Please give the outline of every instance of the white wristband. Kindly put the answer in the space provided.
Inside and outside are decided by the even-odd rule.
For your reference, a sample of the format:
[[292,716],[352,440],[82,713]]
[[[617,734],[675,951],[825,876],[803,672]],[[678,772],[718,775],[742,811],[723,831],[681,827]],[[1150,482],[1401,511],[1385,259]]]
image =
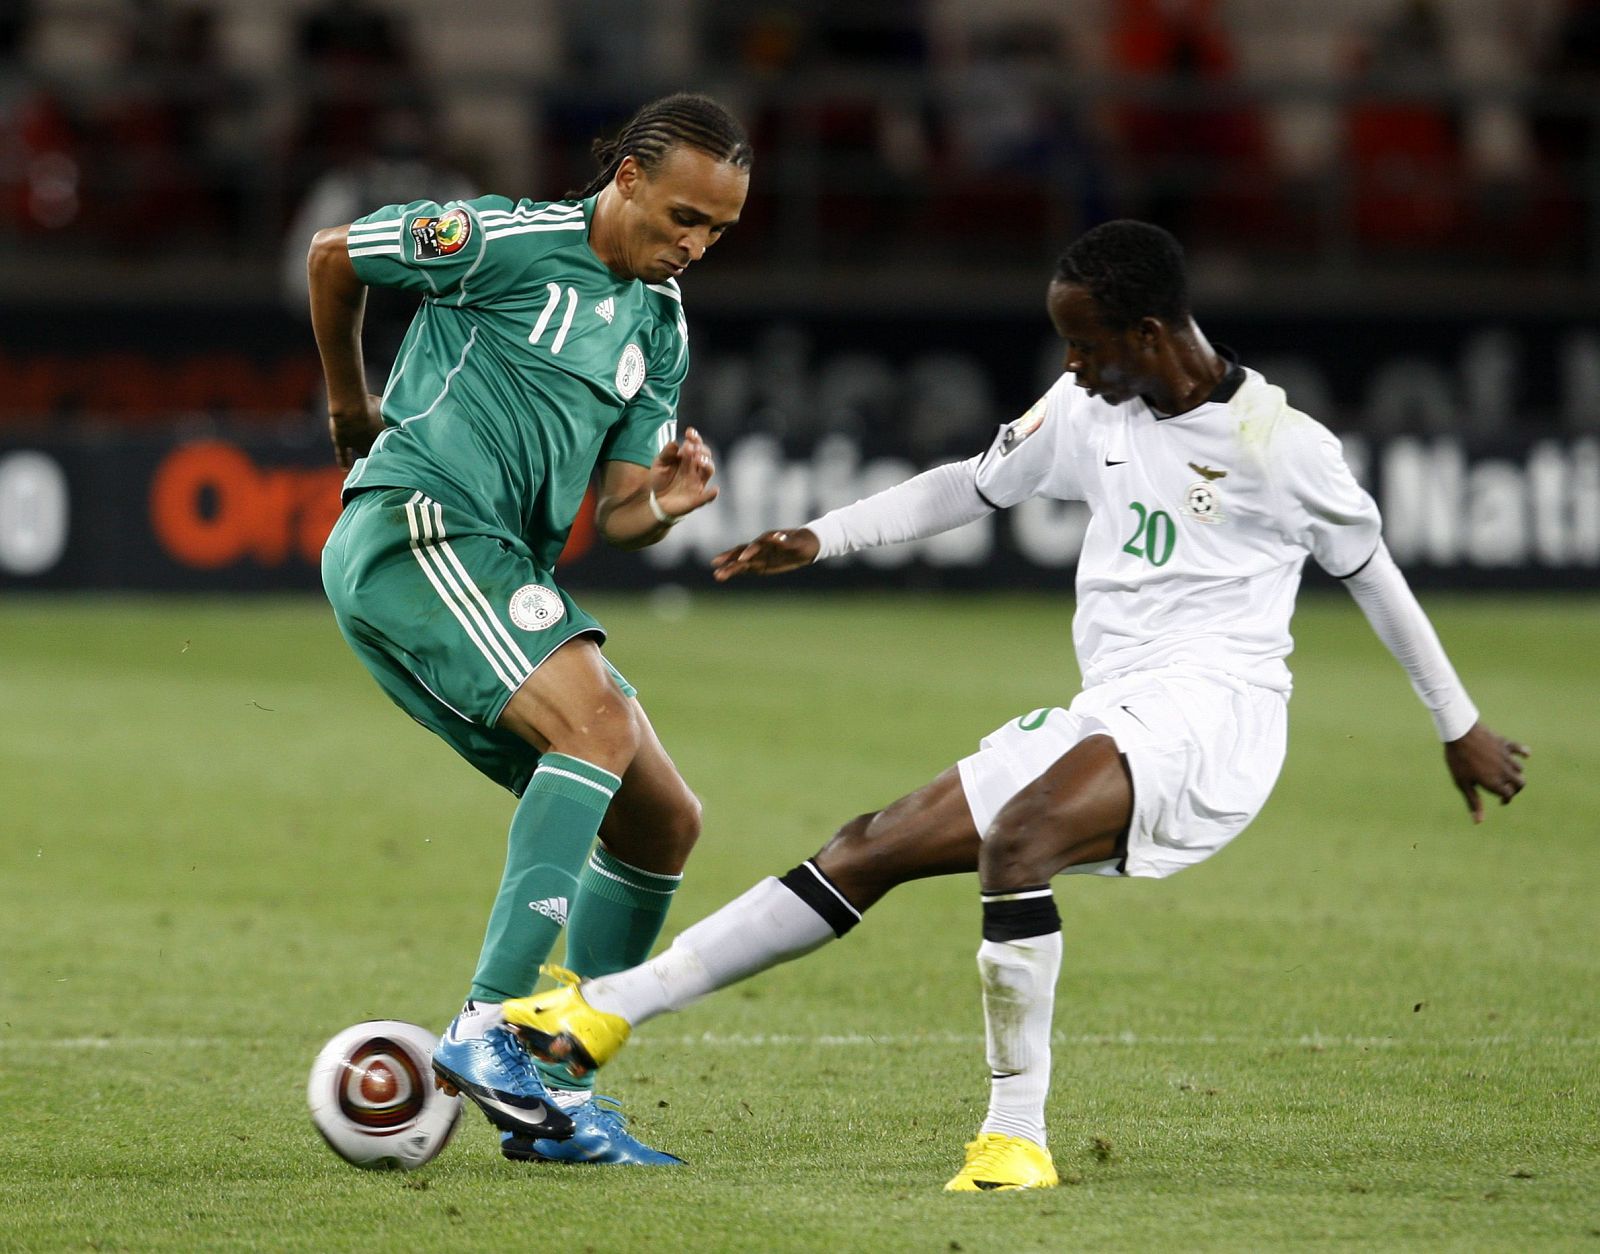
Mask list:
[[673,515],[666,512],[658,501],[653,487],[648,498],[648,504],[651,511],[657,521],[670,527],[680,521],[681,516]]

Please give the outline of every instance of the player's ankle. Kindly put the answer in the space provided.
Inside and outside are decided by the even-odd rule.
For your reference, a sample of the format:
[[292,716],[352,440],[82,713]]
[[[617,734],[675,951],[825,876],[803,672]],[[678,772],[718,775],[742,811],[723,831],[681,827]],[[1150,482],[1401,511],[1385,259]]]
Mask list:
[[481,1037],[504,1020],[501,1002],[469,997],[452,1025],[452,1032],[458,1039],[465,1038]]

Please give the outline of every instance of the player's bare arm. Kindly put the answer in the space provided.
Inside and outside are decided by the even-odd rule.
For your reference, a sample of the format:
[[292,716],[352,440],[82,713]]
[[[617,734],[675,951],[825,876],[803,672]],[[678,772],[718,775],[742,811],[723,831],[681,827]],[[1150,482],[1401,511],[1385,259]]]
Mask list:
[[361,336],[367,289],[355,272],[347,247],[348,225],[321,230],[314,236],[307,259],[312,322],[327,385],[331,437],[339,466],[347,468],[367,452],[384,427],[378,399],[367,391]]
[[770,575],[788,572],[811,564],[816,561],[820,551],[820,543],[816,535],[806,527],[783,530],[770,530],[748,542],[734,547],[715,556],[712,560],[714,579],[723,582],[744,574]]
[[607,462],[603,468],[596,513],[597,528],[610,545],[627,550],[643,548],[660,541],[677,521],[714,500],[720,490],[710,482],[716,469],[709,449],[696,429],[688,427],[681,438],[664,445],[649,468],[622,461]]
[[1481,723],[1475,723],[1464,736],[1445,744],[1444,749],[1447,766],[1458,790],[1463,794],[1474,823],[1482,823],[1485,809],[1479,789],[1498,797],[1502,805],[1507,805],[1525,787],[1522,761],[1532,755],[1528,745],[1506,739]]

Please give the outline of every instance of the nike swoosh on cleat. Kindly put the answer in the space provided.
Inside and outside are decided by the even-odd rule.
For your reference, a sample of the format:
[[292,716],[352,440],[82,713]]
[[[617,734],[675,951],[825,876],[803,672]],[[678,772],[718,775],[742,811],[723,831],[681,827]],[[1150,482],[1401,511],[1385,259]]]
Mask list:
[[436,1063],[433,1068],[435,1076],[456,1087],[476,1101],[489,1104],[513,1113],[526,1112],[537,1116],[542,1120],[550,1113],[549,1108],[543,1100],[536,1098],[526,1098],[474,1083]]
[[474,1094],[477,1100],[512,1114],[525,1114],[531,1116],[536,1120],[542,1121],[548,1114],[548,1109],[544,1103],[536,1101],[530,1105],[524,1104],[526,1099],[518,1099],[505,1094],[489,1093],[478,1090]]
[[[507,1095],[476,1090],[466,1091],[480,1107],[493,1109],[505,1117],[514,1119],[523,1126],[538,1129],[551,1122],[553,1112],[544,1102],[535,1100],[530,1104],[523,1104],[528,1099],[518,1099]],[[555,1139],[564,1139],[558,1129],[562,1119],[557,1121],[556,1126],[547,1128],[541,1133],[532,1133]]]
[[543,1115],[548,1113],[548,1107],[542,1100],[526,1098],[492,1089],[488,1094],[489,1098],[507,1106],[526,1111],[532,1114]]

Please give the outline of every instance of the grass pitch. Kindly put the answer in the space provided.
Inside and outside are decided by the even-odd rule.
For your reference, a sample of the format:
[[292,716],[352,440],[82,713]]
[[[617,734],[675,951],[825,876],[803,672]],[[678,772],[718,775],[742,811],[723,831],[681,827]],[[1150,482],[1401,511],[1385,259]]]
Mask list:
[[[975,885],[967,878],[908,885],[844,942],[645,1027],[604,1078],[646,1139],[691,1160],[672,1172],[509,1165],[475,1112],[441,1159],[416,1175],[362,1174],[327,1153],[304,1113],[304,1076],[322,1040],[359,1018],[398,1016],[439,1028],[465,990],[496,881],[511,802],[385,702],[315,601],[12,600],[0,612],[0,1248],[627,1251],[1392,1248],[1600,1248],[1600,959],[1593,667],[1600,635],[1595,601],[1430,597],[1430,610],[1488,721],[1534,746],[1528,792],[1475,829],[1450,786],[1426,715],[1353,606],[1338,596],[1301,605],[1289,766],[1263,817],[1218,859],[1164,883],[1062,880],[1066,957],[1058,1001],[1051,1139],[1065,1187],[1044,1194],[942,1195],[985,1106]],[[590,598],[671,751],[706,802],[707,828],[666,935],[814,850],[839,822],[918,786],[1004,719],[1074,692],[1067,601],[743,596],[722,591],[680,605]]]

